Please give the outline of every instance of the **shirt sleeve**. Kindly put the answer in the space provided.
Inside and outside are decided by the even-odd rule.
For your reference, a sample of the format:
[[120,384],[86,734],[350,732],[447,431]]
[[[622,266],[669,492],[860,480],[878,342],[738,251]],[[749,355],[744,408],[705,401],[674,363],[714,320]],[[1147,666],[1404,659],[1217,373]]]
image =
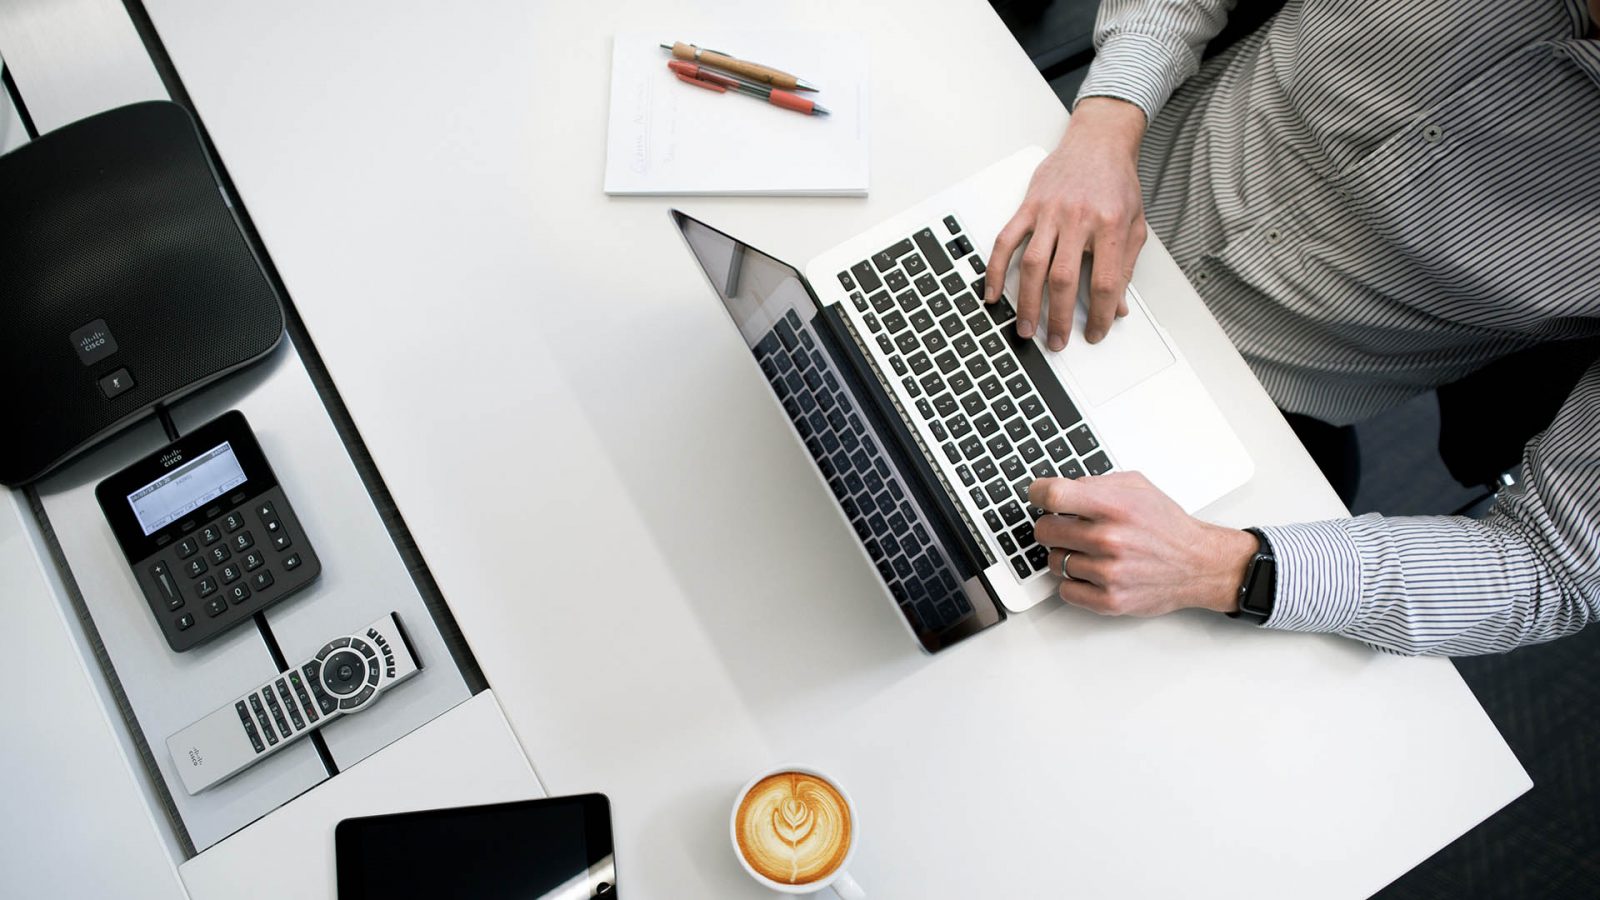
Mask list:
[[1600,361],[1594,362],[1568,397],[1549,428],[1526,445],[1518,484],[1501,490],[1486,518],[1364,516],[1352,519],[1262,528],[1277,560],[1275,610],[1265,627],[1340,633],[1382,649],[1408,654],[1463,655],[1497,652],[1570,634],[1600,618]]
[[1177,87],[1198,70],[1205,44],[1221,30],[1237,0],[1103,0],[1097,15],[1094,36],[1096,54],[1087,77],[1077,94],[1077,101],[1092,96],[1108,96],[1134,103],[1143,110],[1151,121]]

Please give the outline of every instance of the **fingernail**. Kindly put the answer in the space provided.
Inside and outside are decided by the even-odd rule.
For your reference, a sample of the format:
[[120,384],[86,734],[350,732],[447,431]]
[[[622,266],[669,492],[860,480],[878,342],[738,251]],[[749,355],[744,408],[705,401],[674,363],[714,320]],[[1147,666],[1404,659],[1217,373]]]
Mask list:
[[1104,333],[1096,329],[1087,331],[1085,336],[1089,343],[1098,343],[1103,338]]
[[1026,339],[1032,337],[1035,329],[1033,324],[1028,322],[1019,321],[1017,325],[1017,332],[1019,336]]
[[1048,345],[1049,349],[1053,351],[1060,351],[1065,347],[1066,341],[1061,335],[1053,335],[1049,338]]

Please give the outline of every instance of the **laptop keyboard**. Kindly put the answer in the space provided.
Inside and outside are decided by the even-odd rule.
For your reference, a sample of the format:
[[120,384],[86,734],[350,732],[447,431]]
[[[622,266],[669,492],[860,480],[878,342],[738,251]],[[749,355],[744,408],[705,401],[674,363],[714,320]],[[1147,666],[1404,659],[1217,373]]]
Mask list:
[[755,357],[897,602],[913,621],[933,632],[942,631],[974,613],[950,564],[942,555],[898,475],[818,346],[809,326],[791,309],[755,347]]
[[1099,475],[1115,468],[1093,431],[1064,392],[1052,392],[1053,402],[1047,403],[1001,329],[1016,318],[1010,302],[1003,297],[993,305],[982,304],[985,264],[953,214],[837,274],[868,336],[882,354],[883,375],[898,379],[913,411],[933,440],[930,450],[948,464],[946,474],[970,501],[970,506],[1019,580],[1031,578],[1046,568],[1048,551],[1033,539],[1033,523],[1043,512],[1028,505],[1027,488],[1036,477]]

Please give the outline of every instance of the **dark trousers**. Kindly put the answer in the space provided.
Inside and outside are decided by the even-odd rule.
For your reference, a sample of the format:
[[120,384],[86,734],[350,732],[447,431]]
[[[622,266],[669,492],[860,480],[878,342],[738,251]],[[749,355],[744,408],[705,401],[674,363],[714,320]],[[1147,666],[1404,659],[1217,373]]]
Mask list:
[[1300,441],[1346,506],[1352,506],[1360,481],[1360,454],[1354,426],[1335,426],[1317,419],[1298,414],[1284,413],[1286,419]]

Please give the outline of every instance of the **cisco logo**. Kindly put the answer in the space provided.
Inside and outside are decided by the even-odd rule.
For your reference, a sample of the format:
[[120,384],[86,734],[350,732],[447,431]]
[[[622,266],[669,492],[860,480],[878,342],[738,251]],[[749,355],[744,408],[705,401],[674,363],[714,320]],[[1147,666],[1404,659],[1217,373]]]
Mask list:
[[203,758],[198,748],[190,748],[188,752],[188,757],[192,766],[199,767],[203,765]]
[[81,362],[85,365],[91,365],[115,353],[118,349],[115,338],[103,319],[97,319],[70,333],[69,339]]
[[164,468],[169,468],[183,460],[182,450],[174,449],[164,453],[161,457],[161,463]]

